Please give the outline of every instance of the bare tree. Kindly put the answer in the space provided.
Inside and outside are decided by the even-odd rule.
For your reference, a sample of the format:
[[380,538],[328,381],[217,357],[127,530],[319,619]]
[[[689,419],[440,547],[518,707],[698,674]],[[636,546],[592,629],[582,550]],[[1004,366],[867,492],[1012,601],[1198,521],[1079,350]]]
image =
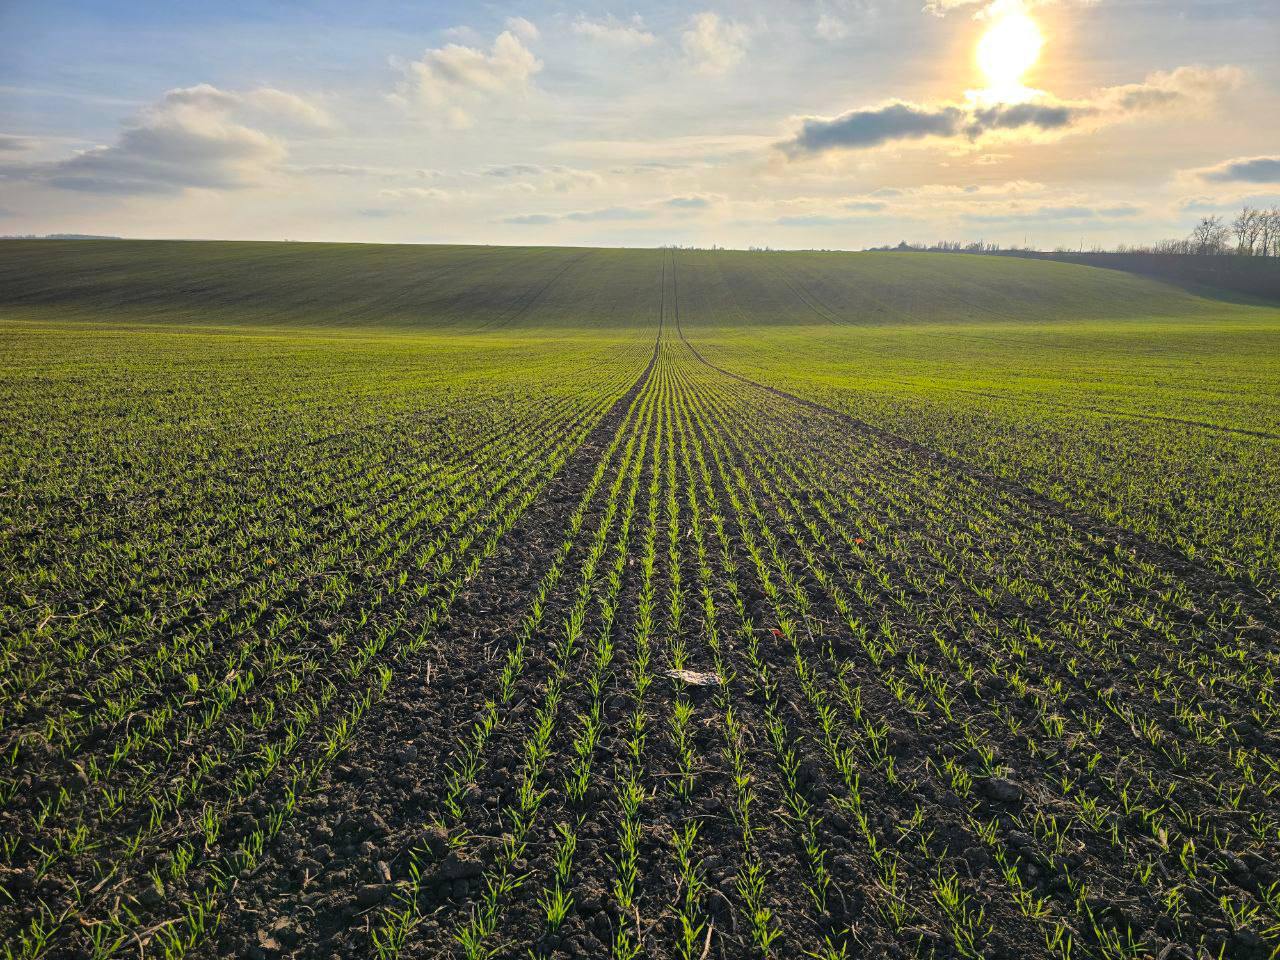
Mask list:
[[1236,252],[1242,254],[1246,252],[1246,242],[1251,229],[1254,213],[1246,204],[1232,222],[1231,230],[1236,242]]
[[1258,211],[1260,255],[1265,256],[1280,256],[1280,206],[1267,211]]
[[1195,252],[1199,254],[1221,254],[1226,250],[1230,236],[1230,231],[1222,217],[1217,215],[1203,217],[1192,232],[1190,239]]
[[1263,212],[1245,205],[1240,213],[1232,223],[1232,232],[1236,239],[1236,253],[1253,256],[1262,230],[1262,218],[1267,215]]

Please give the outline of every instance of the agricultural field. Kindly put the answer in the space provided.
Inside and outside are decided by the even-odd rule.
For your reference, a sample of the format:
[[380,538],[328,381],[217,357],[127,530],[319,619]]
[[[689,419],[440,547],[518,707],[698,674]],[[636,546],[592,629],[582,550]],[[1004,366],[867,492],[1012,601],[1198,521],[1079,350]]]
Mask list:
[[1217,299],[1122,273],[1054,262],[976,256],[213,243],[4,241],[0,248],[0,928],[5,957],[608,958],[1273,958],[1280,953],[1280,308]]

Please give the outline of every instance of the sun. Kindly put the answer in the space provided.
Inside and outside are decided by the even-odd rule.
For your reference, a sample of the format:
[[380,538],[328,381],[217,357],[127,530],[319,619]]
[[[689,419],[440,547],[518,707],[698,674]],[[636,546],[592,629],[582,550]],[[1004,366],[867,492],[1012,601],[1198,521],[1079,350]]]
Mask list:
[[1011,11],[1001,16],[984,34],[978,44],[976,52],[977,64],[987,78],[989,89],[994,92],[1022,90],[1022,76],[1038,61],[1044,40],[1039,27],[1031,17],[1022,11]]

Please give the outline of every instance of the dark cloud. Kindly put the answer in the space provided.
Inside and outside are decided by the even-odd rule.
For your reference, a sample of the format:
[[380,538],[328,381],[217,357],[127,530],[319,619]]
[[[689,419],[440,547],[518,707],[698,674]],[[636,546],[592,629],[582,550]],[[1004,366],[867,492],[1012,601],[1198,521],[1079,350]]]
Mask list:
[[4,134],[0,134],[0,152],[19,152],[27,150],[32,146],[33,141],[29,138]]
[[665,205],[677,209],[704,209],[711,206],[711,201],[707,197],[693,196],[686,197],[673,197],[665,201]]
[[987,133],[1030,128],[1041,131],[1055,131],[1067,128],[1097,111],[1089,106],[1034,102],[1014,104],[997,104],[989,107],[963,108],[951,105],[923,106],[898,102],[876,109],[853,111],[831,119],[805,118],[795,138],[783,144],[783,148],[792,155],[812,154],[834,149],[865,149],[889,142],[930,137],[949,138],[962,136],[975,141]]
[[1182,67],[1170,72],[1152,73],[1143,82],[1101,89],[1090,100],[1065,102],[1043,95],[1032,101],[1017,103],[996,103],[986,106],[941,103],[920,105],[897,100],[877,108],[854,110],[832,118],[802,117],[799,132],[779,146],[793,157],[840,149],[867,149],[891,142],[934,137],[944,139],[963,137],[975,142],[988,134],[1015,131],[1054,133],[1084,126],[1118,122],[1138,115],[1205,107],[1222,94],[1239,86],[1244,74],[1235,67]]
[[862,212],[876,212],[883,211],[887,206],[884,202],[876,201],[853,201],[842,204],[843,208],[848,210]]
[[1058,130],[1068,127],[1081,117],[1093,112],[1087,108],[1074,107],[1058,104],[1022,103],[1018,104],[1001,104],[974,110],[965,126],[965,133],[971,139],[977,139],[985,133],[996,130],[1012,130],[1027,127],[1033,127],[1040,130]]
[[902,101],[874,109],[852,111],[830,119],[812,117],[804,118],[799,133],[784,146],[793,155],[822,152],[834,149],[856,149],[872,147],[894,140],[917,139],[931,136],[948,137],[955,135],[964,120],[963,110],[949,106],[937,108],[919,107]]
[[1200,172],[1201,178],[1207,181],[1225,183],[1235,182],[1244,183],[1280,183],[1280,156],[1266,156],[1262,157],[1240,158],[1229,160],[1217,166]]
[[523,225],[543,225],[556,222],[558,218],[554,216],[546,214],[529,214],[527,215],[521,215],[504,218],[503,222],[508,224]]

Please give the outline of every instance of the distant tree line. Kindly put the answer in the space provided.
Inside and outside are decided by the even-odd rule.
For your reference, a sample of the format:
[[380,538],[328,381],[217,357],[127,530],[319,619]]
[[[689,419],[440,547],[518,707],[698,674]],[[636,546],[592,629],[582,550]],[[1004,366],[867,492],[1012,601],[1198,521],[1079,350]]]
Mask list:
[[1241,256],[1280,257],[1280,206],[1269,210],[1254,208],[1246,205],[1230,224],[1221,216],[1214,215],[1203,217],[1186,240],[1167,241],[1151,252],[1209,255],[1235,254]]
[[0,240],[115,240],[122,239],[121,237],[105,235],[73,234],[58,234],[37,235],[33,234],[17,235],[6,235],[0,236]]
[[896,245],[867,248],[873,251],[943,252],[966,253],[1002,253],[1017,249],[1032,249],[1026,248],[1005,247],[997,243],[983,240],[965,241],[948,241],[944,240],[928,244],[920,244],[903,241]]
[[1280,207],[1267,210],[1245,206],[1233,221],[1216,215],[1204,216],[1185,239],[1166,240],[1151,245],[1122,245],[1110,250],[1099,247],[1045,251],[1027,247],[1012,247],[986,241],[945,241],[927,245],[906,243],[872,249],[881,250],[982,254],[1064,261],[1149,275],[1185,284],[1208,287],[1280,301]]
[[[1096,245],[1086,252],[1093,254],[1113,253],[1122,254],[1158,254],[1188,256],[1213,256],[1280,257],[1280,206],[1268,210],[1246,206],[1232,221],[1216,214],[1203,217],[1186,238],[1165,240],[1145,245],[1120,244],[1113,251]],[[971,241],[941,241],[929,244],[916,244],[903,241],[896,245],[870,248],[879,251],[898,250],[903,251],[976,253],[981,254],[1051,252],[1059,254],[1084,254],[1086,250],[1058,247],[1051,251],[1041,251],[1029,246],[1007,246],[979,239]]]

